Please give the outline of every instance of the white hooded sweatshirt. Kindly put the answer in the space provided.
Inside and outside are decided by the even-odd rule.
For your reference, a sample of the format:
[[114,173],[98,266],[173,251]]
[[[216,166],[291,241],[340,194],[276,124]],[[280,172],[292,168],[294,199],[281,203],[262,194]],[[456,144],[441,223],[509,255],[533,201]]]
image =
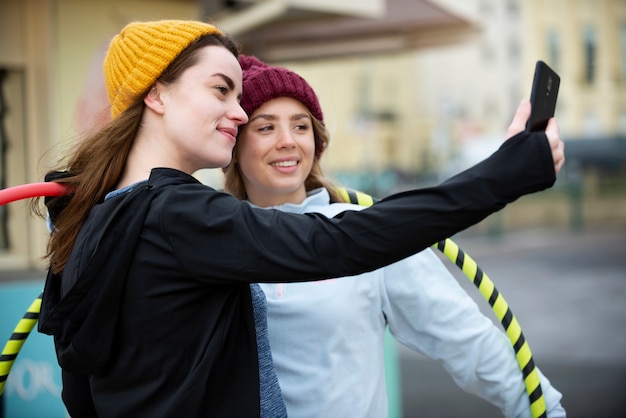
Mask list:
[[[384,338],[387,325],[397,341],[414,350],[439,362],[463,390],[483,398],[501,410],[506,417],[530,417],[529,401],[512,346],[504,333],[480,311],[478,307],[430,248],[387,267],[354,277],[313,282],[278,284],[260,284],[267,298],[269,336],[273,358],[289,416],[294,418],[345,417],[366,417],[379,418],[388,416],[384,363]],[[323,188],[311,192],[303,204],[284,204],[273,208],[294,213],[318,212],[330,217],[345,210],[361,210],[361,206],[339,203],[330,205],[328,192]],[[565,417],[565,412],[560,403],[561,395],[539,371],[542,389],[549,417]],[[330,263],[334,260],[319,260]]]

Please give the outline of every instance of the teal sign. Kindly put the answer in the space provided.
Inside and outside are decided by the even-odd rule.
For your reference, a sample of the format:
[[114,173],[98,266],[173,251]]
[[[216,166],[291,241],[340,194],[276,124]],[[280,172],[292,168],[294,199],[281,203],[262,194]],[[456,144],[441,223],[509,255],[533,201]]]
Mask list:
[[[65,418],[69,416],[61,400],[61,370],[57,362],[52,337],[38,333],[36,325],[26,340],[10,371],[3,393],[3,413],[0,411],[0,417],[9,418]],[[0,347],[4,347],[16,326],[35,298],[41,293],[43,286],[43,281],[0,283]]]

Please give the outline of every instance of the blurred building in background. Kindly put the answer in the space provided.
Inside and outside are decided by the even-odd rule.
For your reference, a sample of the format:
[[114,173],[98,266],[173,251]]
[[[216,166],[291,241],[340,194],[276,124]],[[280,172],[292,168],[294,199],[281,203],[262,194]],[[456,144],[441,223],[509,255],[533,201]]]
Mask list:
[[[410,187],[433,184],[483,158],[499,146],[519,100],[529,95],[535,61],[542,58],[562,76],[557,114],[569,161],[553,190],[517,201],[482,226],[496,231],[532,226],[567,225],[575,228],[609,222],[626,225],[626,3],[622,0],[326,0],[107,0],[4,0],[0,2],[0,188],[40,181],[44,173],[73,141],[108,118],[100,65],[110,38],[130,21],[172,18],[208,20],[223,28],[242,44],[243,53],[254,54],[271,63],[286,66],[302,74],[318,92],[332,138],[324,163],[328,172],[347,185],[381,196]],[[30,217],[26,201],[0,207],[0,269],[40,268],[47,234],[43,220]],[[220,173],[206,170],[197,177],[219,188]]]

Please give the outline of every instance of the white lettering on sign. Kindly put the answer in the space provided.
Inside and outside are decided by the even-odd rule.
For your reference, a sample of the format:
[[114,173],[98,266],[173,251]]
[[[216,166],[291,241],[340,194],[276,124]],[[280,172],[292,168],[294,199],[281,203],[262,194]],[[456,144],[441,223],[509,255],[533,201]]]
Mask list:
[[16,361],[8,377],[5,388],[7,395],[16,394],[21,400],[30,401],[36,398],[40,393],[48,393],[55,397],[60,398],[62,389],[53,379],[55,367],[49,362],[36,362],[28,359],[24,359],[19,361]]

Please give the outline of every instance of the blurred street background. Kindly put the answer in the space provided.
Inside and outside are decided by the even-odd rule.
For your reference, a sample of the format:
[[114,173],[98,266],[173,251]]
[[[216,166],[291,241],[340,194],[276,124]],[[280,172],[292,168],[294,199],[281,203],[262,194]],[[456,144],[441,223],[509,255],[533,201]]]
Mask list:
[[[505,298],[519,322],[532,351],[535,363],[563,395],[562,402],[570,418],[616,418],[626,416],[626,293],[626,230],[622,228],[600,228],[576,232],[560,229],[536,229],[507,234],[496,238],[482,235],[460,234],[452,239],[472,257],[492,280]],[[407,349],[400,349],[404,417],[502,417],[501,413],[489,404],[460,390],[441,366]],[[488,304],[457,267],[450,268],[485,313],[498,323]]]

